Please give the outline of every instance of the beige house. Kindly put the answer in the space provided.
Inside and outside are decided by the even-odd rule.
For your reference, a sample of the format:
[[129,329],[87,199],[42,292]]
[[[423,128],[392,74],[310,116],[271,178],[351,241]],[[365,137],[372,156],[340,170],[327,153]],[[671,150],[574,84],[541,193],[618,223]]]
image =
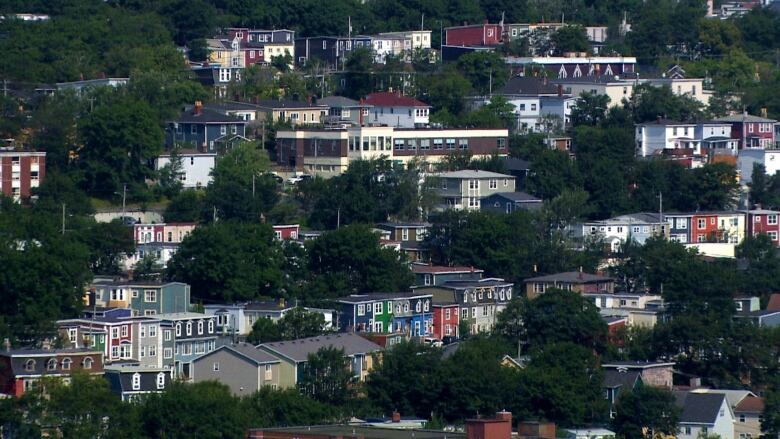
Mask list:
[[262,100],[257,103],[258,109],[258,121],[274,122],[287,121],[293,126],[302,125],[313,125],[320,124],[323,117],[328,114],[328,107],[324,105],[319,105],[306,102],[289,100]]
[[280,359],[247,343],[240,343],[232,345],[224,345],[205,355],[199,357],[192,361],[190,376],[191,382],[217,381],[228,386],[233,394],[239,396],[252,394],[265,386],[269,386],[275,389],[279,387],[280,379]]

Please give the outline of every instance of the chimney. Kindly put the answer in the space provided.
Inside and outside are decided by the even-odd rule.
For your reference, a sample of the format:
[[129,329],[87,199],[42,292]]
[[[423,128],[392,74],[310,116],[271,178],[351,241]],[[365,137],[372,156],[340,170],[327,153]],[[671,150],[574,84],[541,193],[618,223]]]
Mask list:
[[761,117],[766,118],[768,117],[768,111],[766,107],[762,107],[760,110]]
[[4,338],[3,345],[5,352],[10,352],[11,348],[10,338]]
[[488,19],[484,19],[483,22],[484,26],[485,25],[489,24],[489,20]]
[[391,418],[393,423],[400,423],[401,419],[401,417],[400,413],[396,410],[395,409],[392,413],[392,418]]
[[659,115],[657,115],[656,122],[658,124],[660,124],[662,119],[663,118]]
[[50,350],[51,348],[51,341],[49,340],[44,340],[42,343],[42,349],[46,350]]
[[280,298],[278,303],[280,308],[284,308],[285,306],[285,300],[284,298]]
[[511,412],[510,412],[503,410],[504,411],[497,412],[495,418],[497,420],[506,421],[510,423],[511,426],[512,415]]
[[562,84],[558,84],[557,87],[557,93],[559,97],[562,97],[563,93],[563,88]]
[[195,102],[194,109],[194,113],[195,115],[199,115],[203,112],[202,111],[203,106],[202,101],[198,100],[196,101]]

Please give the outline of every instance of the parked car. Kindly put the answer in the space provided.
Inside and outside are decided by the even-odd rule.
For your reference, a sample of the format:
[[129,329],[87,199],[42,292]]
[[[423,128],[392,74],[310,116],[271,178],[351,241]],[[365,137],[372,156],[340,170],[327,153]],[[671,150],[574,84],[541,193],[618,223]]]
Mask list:
[[311,175],[305,174],[300,174],[302,175],[293,176],[288,178],[287,181],[288,184],[294,185],[300,182],[305,181],[311,180],[313,178]]
[[423,343],[430,346],[435,347],[442,347],[444,343],[440,340],[433,337],[426,337],[424,338],[423,339]]

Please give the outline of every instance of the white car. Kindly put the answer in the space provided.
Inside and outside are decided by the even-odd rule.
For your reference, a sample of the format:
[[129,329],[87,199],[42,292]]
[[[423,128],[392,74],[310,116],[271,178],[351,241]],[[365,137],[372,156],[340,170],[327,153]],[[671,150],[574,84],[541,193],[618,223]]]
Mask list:
[[287,181],[288,184],[294,185],[298,183],[304,181],[309,180],[313,177],[311,175],[303,174],[295,176],[293,176],[288,178]]
[[423,339],[423,343],[430,346],[435,347],[442,347],[443,343],[442,341],[433,337],[426,337]]

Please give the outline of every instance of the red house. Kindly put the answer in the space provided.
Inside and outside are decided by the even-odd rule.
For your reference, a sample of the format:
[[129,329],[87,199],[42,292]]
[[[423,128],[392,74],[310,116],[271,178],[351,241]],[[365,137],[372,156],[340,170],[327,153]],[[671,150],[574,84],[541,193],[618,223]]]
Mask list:
[[780,234],[780,212],[771,210],[757,209],[747,211],[747,230],[748,236],[756,236],[760,234],[767,234],[775,246],[780,246],[779,236]]
[[297,223],[293,225],[272,225],[273,228],[275,239],[280,240],[295,240],[299,237],[300,227]]
[[766,149],[773,148],[775,144],[774,124],[778,121],[771,119],[750,115],[746,112],[740,115],[734,115],[716,119],[719,122],[725,122],[731,124],[731,138],[739,140],[739,149],[750,148],[762,148]]
[[29,151],[21,151],[10,148],[2,148],[0,151],[0,194],[12,198],[16,201],[20,201],[23,198],[29,198],[32,193],[32,189],[37,188],[43,182],[45,175],[45,152]]
[[496,46],[501,44],[503,31],[502,26],[498,24],[489,24],[486,20],[482,24],[468,25],[445,28],[445,33],[446,45],[463,46]]
[[433,336],[441,341],[445,337],[458,337],[459,313],[459,306],[455,303],[433,303]]
[[160,243],[164,241],[165,224],[136,224],[133,226],[134,234],[134,243],[140,244],[156,242]]
[[6,339],[5,347],[0,353],[0,394],[11,396],[20,397],[27,391],[37,388],[41,379],[45,377],[68,379],[74,371],[81,370],[91,374],[98,375],[103,374],[103,353],[90,349],[10,349],[10,345]]

